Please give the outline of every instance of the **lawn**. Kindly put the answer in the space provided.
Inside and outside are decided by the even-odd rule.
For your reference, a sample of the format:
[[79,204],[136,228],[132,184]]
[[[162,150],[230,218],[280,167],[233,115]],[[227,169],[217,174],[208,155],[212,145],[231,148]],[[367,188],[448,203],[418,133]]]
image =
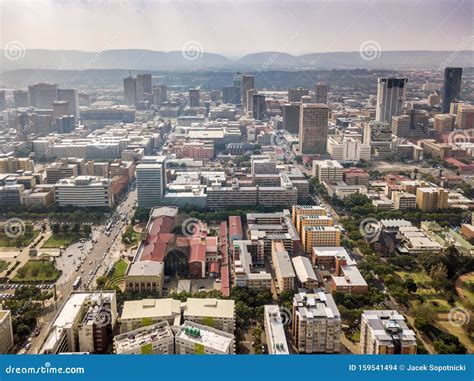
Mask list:
[[13,281],[20,282],[43,281],[54,281],[58,279],[60,275],[60,273],[54,266],[53,262],[49,261],[33,260],[29,260],[22,268],[18,269],[17,273],[13,279]]
[[116,277],[122,277],[124,276],[128,266],[128,263],[122,260],[119,261],[114,264],[113,276]]
[[0,247],[26,247],[38,236],[39,232],[38,230],[29,230],[25,231],[25,233],[20,236],[16,238],[11,238],[5,235],[3,229],[1,229],[0,234]]
[[83,234],[75,233],[61,233],[57,234],[53,233],[53,235],[43,244],[42,248],[59,248],[63,246],[66,247],[70,245],[81,238],[85,237],[84,236]]
[[405,280],[409,278],[413,279],[417,286],[425,288],[430,288],[431,278],[425,272],[420,270],[420,271],[415,272],[399,271],[396,272],[401,278]]

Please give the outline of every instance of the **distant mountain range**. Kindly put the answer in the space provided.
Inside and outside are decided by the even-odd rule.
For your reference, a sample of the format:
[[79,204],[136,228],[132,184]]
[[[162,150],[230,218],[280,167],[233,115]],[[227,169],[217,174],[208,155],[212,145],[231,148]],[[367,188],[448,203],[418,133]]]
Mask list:
[[474,51],[384,51],[363,57],[363,53],[355,52],[315,53],[296,56],[280,52],[264,52],[249,54],[239,59],[230,59],[222,55],[198,51],[190,52],[173,51],[169,52],[135,49],[109,50],[99,52],[88,52],[69,50],[54,50],[34,49],[21,51],[11,51],[2,49],[0,57],[0,72],[24,69],[76,70],[106,69],[159,70],[247,70],[251,71],[288,70],[352,69],[356,68],[375,69],[440,69],[446,66],[472,67],[474,62]]

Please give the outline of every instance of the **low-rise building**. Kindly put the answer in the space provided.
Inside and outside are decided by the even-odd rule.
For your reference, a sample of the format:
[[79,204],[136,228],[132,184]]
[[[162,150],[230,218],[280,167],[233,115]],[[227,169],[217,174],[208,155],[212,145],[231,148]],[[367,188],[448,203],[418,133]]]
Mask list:
[[235,303],[233,300],[229,300],[210,298],[199,299],[197,298],[188,298],[186,302],[183,303],[183,316],[185,321],[193,322],[211,327],[230,333],[234,332],[235,319],[234,315],[235,307]]
[[124,281],[125,283],[125,290],[135,292],[152,292],[161,295],[164,281],[164,266],[162,262],[146,260],[131,263],[127,269]]
[[277,281],[277,294],[285,291],[290,291],[294,289],[296,276],[288,253],[285,249],[282,241],[272,241],[272,263],[274,268]]
[[264,305],[264,321],[265,335],[267,340],[268,354],[280,355],[289,354],[289,350],[286,338],[284,327],[285,319],[289,319],[289,316],[282,316],[279,305]]
[[116,354],[174,354],[174,335],[168,321],[161,321],[161,322],[140,328],[118,335],[114,337],[114,350]]
[[200,324],[190,321],[185,321],[176,334],[175,339],[175,348],[176,354],[234,354],[234,335],[230,333],[216,329],[210,326]]
[[124,303],[122,313],[120,317],[121,327],[121,332],[123,333],[166,320],[172,326],[177,326],[180,324],[181,316],[181,305],[180,301],[169,298],[163,299],[149,299],[126,301]]
[[299,287],[306,289],[308,291],[318,288],[319,284],[318,278],[313,269],[311,262],[307,257],[299,256],[292,258],[293,267],[294,267]]

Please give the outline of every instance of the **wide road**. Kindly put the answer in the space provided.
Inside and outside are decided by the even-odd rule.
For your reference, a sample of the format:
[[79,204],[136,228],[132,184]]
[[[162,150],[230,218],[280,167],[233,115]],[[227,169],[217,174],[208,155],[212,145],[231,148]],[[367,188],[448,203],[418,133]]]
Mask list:
[[[40,334],[32,339],[31,346],[27,353],[38,353],[47,335],[49,326],[56,314],[58,310],[73,290],[73,284],[75,279],[80,275],[82,278],[82,283],[78,290],[86,290],[85,284],[90,277],[94,278],[89,287],[89,289],[93,288],[95,284],[95,278],[103,274],[106,269],[108,264],[112,263],[113,250],[109,250],[113,247],[120,247],[114,243],[120,244],[122,235],[125,230],[126,222],[123,222],[120,215],[125,212],[129,221],[133,215],[132,209],[136,199],[136,190],[132,190],[127,195],[125,199],[117,206],[115,214],[117,217],[110,231],[110,235],[105,235],[105,225],[94,226],[93,231],[93,239],[97,239],[97,243],[86,242],[84,252],[86,257],[78,272],[73,268],[59,279],[56,288],[57,299],[55,305],[55,310],[41,317],[42,328]],[[95,269],[99,270],[92,277],[88,274]],[[74,257],[80,257],[80,253],[74,253]],[[61,255],[68,255],[67,250]],[[60,258],[57,263],[62,263]],[[89,247],[91,247],[90,251],[87,253]],[[60,264],[57,268],[61,269]]]

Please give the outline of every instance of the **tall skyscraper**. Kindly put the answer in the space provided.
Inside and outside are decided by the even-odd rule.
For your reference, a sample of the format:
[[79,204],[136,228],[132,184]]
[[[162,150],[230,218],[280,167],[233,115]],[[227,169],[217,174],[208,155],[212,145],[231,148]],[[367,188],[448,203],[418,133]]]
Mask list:
[[288,89],[288,100],[290,103],[293,102],[300,102],[302,97],[309,94],[309,90],[302,88],[298,88],[294,89]]
[[58,91],[57,84],[49,84],[41,83],[29,86],[28,87],[30,105],[37,108],[44,109],[52,109],[53,102],[58,99]]
[[289,104],[285,104],[282,106],[282,110],[283,128],[287,131],[291,133],[298,133],[299,131],[300,106],[300,103],[291,103]]
[[248,91],[255,88],[254,83],[254,76],[252,75],[242,75],[242,103],[243,107],[247,109],[248,105]]
[[189,107],[200,107],[200,90],[198,89],[189,89]]
[[227,103],[234,104],[236,105],[241,103],[240,87],[238,87],[234,85],[235,86],[229,86],[223,87],[222,93],[223,95],[223,103]]
[[130,76],[124,79],[124,103],[127,105],[134,105],[137,101],[137,86],[136,79],[131,76]]
[[15,108],[19,108],[28,107],[29,105],[28,95],[28,91],[22,90],[14,90],[13,93],[14,102],[14,106]]
[[315,92],[314,97],[314,102],[316,103],[320,103],[327,104],[327,99],[328,87],[327,83],[323,82],[319,82],[315,85],[314,92]]
[[327,150],[328,118],[329,108],[324,104],[305,103],[300,105],[299,136],[299,148],[300,154],[325,154]]
[[141,101],[145,99],[145,95],[148,94],[152,94],[152,78],[151,74],[138,74],[136,80],[136,91],[137,101]]
[[138,207],[148,209],[161,204],[166,190],[166,164],[164,156],[144,156],[136,168],[137,195]]
[[167,86],[165,85],[156,85],[158,86],[153,86],[153,102],[155,105],[159,105],[166,102],[167,98]]
[[254,119],[258,120],[262,120],[266,118],[266,109],[265,96],[260,94],[254,94],[252,97],[253,106],[252,107],[252,114]]
[[246,110],[249,114],[251,117],[253,114],[253,95],[255,95],[258,93],[257,90],[252,88],[247,91],[247,103],[243,106],[246,106]]
[[79,101],[78,94],[77,90],[73,89],[58,89],[58,99],[61,101],[67,101],[69,106],[69,111],[68,115],[72,115],[77,118],[79,117]]
[[392,117],[400,115],[405,98],[406,86],[408,79],[404,78],[395,78],[392,77],[388,78],[378,78],[376,113],[376,121],[391,123]]
[[457,101],[459,98],[461,87],[462,71],[462,67],[446,67],[444,75],[444,82],[442,94],[442,113],[444,114],[449,113],[450,109],[450,104]]

